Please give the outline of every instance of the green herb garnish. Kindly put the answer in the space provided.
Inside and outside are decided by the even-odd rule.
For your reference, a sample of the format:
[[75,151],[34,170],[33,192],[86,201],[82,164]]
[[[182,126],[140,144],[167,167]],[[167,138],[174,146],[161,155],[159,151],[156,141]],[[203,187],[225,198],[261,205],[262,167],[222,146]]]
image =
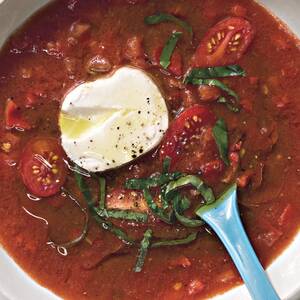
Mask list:
[[145,199],[148,206],[154,215],[156,216],[163,221],[168,224],[172,224],[172,218],[171,214],[167,214],[164,210],[157,205],[153,199],[153,198],[149,190],[147,188],[143,191]]
[[176,218],[183,226],[191,228],[198,227],[199,227],[205,224],[204,223],[202,220],[198,219],[192,219],[187,217],[183,215],[184,210],[182,209],[184,206],[184,202],[190,201],[184,197],[180,197],[182,196],[179,194],[177,195],[176,195],[173,201],[173,206]]
[[155,248],[167,246],[172,246],[185,245],[190,243],[196,240],[198,232],[191,234],[185,238],[181,239],[167,240],[161,240],[154,242],[151,244],[151,248]]
[[159,24],[163,22],[172,22],[180,26],[190,33],[192,35],[193,35],[193,31],[191,26],[186,22],[178,18],[173,15],[165,13],[157,13],[159,14],[149,16],[144,19],[144,22],[149,25],[154,25]]
[[227,77],[240,76],[245,76],[246,72],[238,65],[230,65],[228,66],[214,67],[202,68],[198,68],[192,69],[186,77],[184,81],[185,83],[189,83],[191,82],[195,79],[210,79]]
[[171,63],[171,58],[174,50],[178,41],[182,34],[181,32],[173,32],[170,37],[162,51],[160,58],[160,65],[165,69],[167,69]]
[[174,172],[176,173],[167,173],[152,177],[146,178],[130,179],[125,182],[125,189],[143,190],[148,188],[157,187],[161,186],[179,178],[183,175],[179,172]]
[[106,182],[104,177],[100,177],[98,178],[99,184],[99,208],[101,209],[105,209],[106,190]]
[[196,85],[203,85],[214,86],[219,88],[227,93],[231,96],[238,100],[239,98],[239,97],[236,93],[236,92],[231,89],[226,85],[222,82],[218,80],[214,79],[204,79],[194,78],[185,83],[190,83]]
[[165,174],[169,173],[171,163],[171,159],[170,157],[166,157],[163,161],[162,173]]
[[197,190],[203,197],[206,203],[209,204],[215,201],[215,198],[212,189],[206,186],[202,180],[198,177],[193,175],[189,175],[182,177],[175,181],[170,182],[167,186],[165,192],[167,199],[171,199],[175,196],[178,189],[184,186],[190,185],[194,186]]
[[109,218],[120,219],[126,220],[139,222],[146,223],[148,219],[148,215],[145,213],[136,212],[127,210],[116,210],[100,209],[96,209],[97,214],[101,217],[105,218]]
[[140,244],[140,247],[137,259],[136,264],[134,268],[134,272],[141,272],[144,264],[147,253],[150,247],[150,244],[152,236],[152,231],[153,230],[149,229],[145,231],[144,236]]
[[229,165],[228,154],[228,134],[226,125],[224,120],[223,119],[219,119],[213,128],[213,135],[217,145],[220,155],[222,159],[226,165]]
[[109,231],[115,235],[126,244],[134,244],[135,241],[131,238],[122,230],[114,225],[110,222],[100,217],[97,212],[97,208],[94,205],[94,203],[91,192],[82,175],[78,173],[75,173],[75,178],[77,182],[77,184],[80,190],[84,197],[84,198],[88,205],[89,210],[96,222],[102,226],[102,228]]
[[224,97],[220,97],[217,101],[217,103],[224,104],[225,104],[226,107],[231,111],[235,113],[239,112],[240,110],[240,109],[237,104],[232,101],[229,100]]

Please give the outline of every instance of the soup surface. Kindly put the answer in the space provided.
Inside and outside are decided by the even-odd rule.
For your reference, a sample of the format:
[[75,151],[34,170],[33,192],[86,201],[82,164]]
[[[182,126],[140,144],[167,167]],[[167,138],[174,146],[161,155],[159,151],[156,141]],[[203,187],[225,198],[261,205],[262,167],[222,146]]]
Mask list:
[[[300,137],[300,60],[299,43],[275,18],[253,1],[247,0],[57,0],[37,14],[8,40],[0,55],[0,152],[0,219],[0,240],[11,256],[38,282],[67,299],[202,299],[225,291],[242,282],[224,248],[212,231],[195,214],[196,209],[217,197],[233,183],[238,185],[241,216],[252,243],[264,267],[283,251],[299,229]],[[65,95],[80,84],[110,77],[123,65],[143,70],[159,88],[166,102],[169,114],[169,127],[158,147],[143,155],[143,149],[132,149],[132,162],[112,170],[90,173],[74,165],[61,146],[60,114]],[[112,137],[108,136],[100,143],[109,143]],[[199,184],[197,189],[192,187],[193,180]]]

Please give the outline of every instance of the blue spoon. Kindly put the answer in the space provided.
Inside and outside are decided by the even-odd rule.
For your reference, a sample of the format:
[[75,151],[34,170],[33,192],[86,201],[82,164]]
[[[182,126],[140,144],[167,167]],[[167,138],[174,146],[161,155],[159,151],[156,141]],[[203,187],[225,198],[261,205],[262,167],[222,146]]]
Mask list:
[[229,253],[243,280],[253,300],[280,300],[280,299],[269,280],[254,251],[245,232],[239,214],[237,202],[237,186],[233,185],[215,202],[212,204],[204,206],[197,210],[196,214],[209,224],[221,240]]

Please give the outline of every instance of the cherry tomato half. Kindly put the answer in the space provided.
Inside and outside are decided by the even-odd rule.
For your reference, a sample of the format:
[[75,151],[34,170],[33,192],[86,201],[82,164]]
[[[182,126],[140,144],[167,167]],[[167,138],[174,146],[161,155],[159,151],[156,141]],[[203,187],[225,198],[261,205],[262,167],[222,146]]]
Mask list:
[[23,181],[28,190],[38,197],[46,197],[51,196],[59,192],[66,179],[67,169],[65,163],[64,164],[65,155],[62,148],[59,143],[55,138],[35,138],[30,140],[26,146],[22,155],[20,163],[20,170]]
[[219,22],[207,32],[203,39],[200,43],[192,59],[192,65],[195,67],[209,67],[227,65],[236,63],[242,56],[245,53],[254,37],[254,30],[250,22],[243,18],[237,17],[230,17]]
[[207,108],[200,105],[194,105],[183,112],[176,118],[170,126],[162,143],[160,150],[160,156],[161,160],[167,157],[171,157],[171,171],[178,171],[190,173],[201,173],[204,178],[205,179],[210,182],[214,182],[218,175],[221,174],[224,169],[224,163],[220,158],[216,143],[213,136],[212,129],[216,122],[216,116]]

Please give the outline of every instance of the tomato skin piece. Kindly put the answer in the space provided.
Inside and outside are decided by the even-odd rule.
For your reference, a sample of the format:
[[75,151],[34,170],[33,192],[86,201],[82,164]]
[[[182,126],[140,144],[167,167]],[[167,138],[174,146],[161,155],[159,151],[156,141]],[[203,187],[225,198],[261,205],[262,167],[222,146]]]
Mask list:
[[54,195],[59,192],[66,179],[67,172],[67,168],[64,161],[66,157],[57,139],[48,137],[50,138],[34,138],[29,141],[25,147],[20,161],[19,168],[22,179],[24,184],[31,193],[38,197],[48,197]]
[[207,182],[211,183],[216,182],[216,180],[223,171],[225,167],[220,157],[215,140],[212,133],[212,129],[216,122],[216,115],[206,107],[196,104],[183,111],[171,124],[162,143],[159,154],[162,161],[167,157],[171,157],[171,162],[170,171],[179,171],[191,174],[200,173]]
[[11,129],[15,128],[24,130],[32,128],[31,127],[31,126],[22,116],[21,112],[16,104],[12,99],[8,99],[6,104],[5,113],[5,125],[7,129]]
[[207,67],[220,66],[234,64],[241,58],[248,48],[254,37],[255,32],[249,21],[240,17],[231,17],[223,20],[218,23],[207,32],[198,47],[192,59],[191,64],[194,67]]

